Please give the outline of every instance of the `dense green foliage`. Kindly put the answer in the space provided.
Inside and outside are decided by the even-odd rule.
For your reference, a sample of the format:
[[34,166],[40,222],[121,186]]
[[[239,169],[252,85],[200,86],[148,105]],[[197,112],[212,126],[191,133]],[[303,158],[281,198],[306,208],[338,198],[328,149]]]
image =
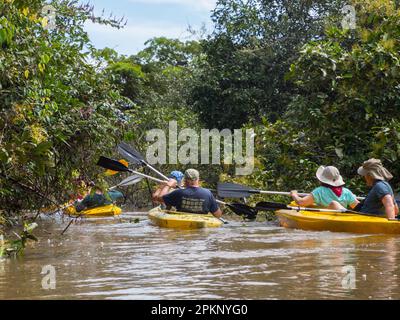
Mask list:
[[0,54],[0,208],[7,211],[38,208],[43,204],[57,203],[74,190],[73,178],[80,174],[93,179],[98,170],[94,165],[95,159],[100,153],[109,152],[119,134],[119,128],[125,124],[119,108],[122,97],[116,88],[100,70],[101,58],[92,46],[84,29],[84,22],[89,19],[118,26],[117,22],[93,18],[91,8],[87,6],[78,6],[77,1],[57,1],[51,2],[57,11],[56,29],[46,29],[47,19],[40,16],[44,1],[17,1],[9,0],[0,4],[0,43],[2,47]]
[[286,81],[284,77],[290,66],[299,57],[299,50],[301,46],[311,40],[323,37],[324,24],[329,15],[334,15],[342,6],[343,1],[316,1],[302,0],[288,1],[284,0],[276,1],[253,0],[249,1],[233,0],[219,0],[212,16],[216,28],[213,34],[202,43],[206,57],[202,64],[197,81],[193,88],[192,97],[192,104],[203,120],[209,127],[226,128],[238,128],[249,121],[259,122],[263,116],[272,121],[278,120],[285,111],[295,89],[293,83]]

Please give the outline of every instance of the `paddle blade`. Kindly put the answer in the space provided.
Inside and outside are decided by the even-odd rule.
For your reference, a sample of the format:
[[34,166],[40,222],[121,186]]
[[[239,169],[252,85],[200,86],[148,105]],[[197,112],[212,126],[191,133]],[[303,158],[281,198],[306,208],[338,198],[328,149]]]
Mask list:
[[287,205],[285,204],[278,203],[272,202],[260,202],[256,204],[256,208],[260,211],[274,211],[284,209],[289,209]]
[[134,175],[125,179],[118,184],[118,186],[123,187],[132,185],[138,183],[142,180],[143,180],[143,177],[138,175]]
[[118,161],[101,156],[99,159],[99,162],[98,160],[97,165],[106,169],[119,172],[128,172],[131,170],[128,168],[123,164]]
[[250,196],[256,192],[250,193],[251,189],[245,186],[239,184],[231,183],[218,183],[217,188],[217,192],[219,197],[226,198],[245,198]]
[[142,160],[143,162],[145,160],[143,156],[135,149],[131,147],[131,146],[124,142],[123,142],[118,145],[118,149],[119,153],[128,159],[131,163],[136,164],[142,164]]
[[230,204],[226,204],[234,213],[247,219],[252,220],[256,219],[258,212],[258,210],[247,205],[240,203],[234,203]]
[[[118,172],[119,174],[119,171],[115,171],[111,170],[108,169],[105,173],[106,176],[112,176],[117,174]],[[128,165],[129,165],[127,161],[123,159],[122,159],[117,162],[119,162],[123,164],[124,166],[128,167]]]

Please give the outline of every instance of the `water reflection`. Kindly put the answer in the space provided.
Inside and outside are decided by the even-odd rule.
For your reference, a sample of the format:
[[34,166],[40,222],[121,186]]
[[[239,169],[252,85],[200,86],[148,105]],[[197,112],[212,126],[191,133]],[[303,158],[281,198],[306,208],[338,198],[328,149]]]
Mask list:
[[[126,214],[119,218],[87,220],[71,227],[63,237],[59,236],[65,225],[44,221],[45,231],[39,235],[40,241],[27,250],[25,256],[12,261],[0,261],[0,299],[79,299],[246,299],[379,299],[400,299],[400,290],[398,282],[399,244],[396,236],[370,235],[358,235],[342,233],[316,232],[283,229],[272,223],[261,222],[247,223],[234,221],[222,228],[191,231],[178,231],[151,226],[144,215],[139,215],[140,223],[131,223],[136,214]],[[43,290],[41,284],[42,278],[41,271],[46,264],[56,267],[56,290]],[[342,288],[343,266],[355,266],[356,287],[351,289]]]

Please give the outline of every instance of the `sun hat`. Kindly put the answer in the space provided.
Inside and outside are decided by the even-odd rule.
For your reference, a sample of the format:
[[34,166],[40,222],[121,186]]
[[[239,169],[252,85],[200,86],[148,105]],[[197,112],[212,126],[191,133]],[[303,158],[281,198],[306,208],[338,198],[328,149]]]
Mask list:
[[179,183],[181,183],[182,179],[183,179],[184,175],[181,171],[172,171],[169,176],[169,178],[173,178],[174,179]]
[[184,176],[186,180],[193,180],[191,181],[199,180],[200,175],[198,171],[194,169],[187,169]]
[[373,179],[378,180],[383,180],[387,181],[392,180],[393,176],[382,164],[381,160],[372,158],[364,162],[362,166],[358,168],[357,173],[362,176],[370,175]]
[[345,185],[345,183],[339,171],[336,167],[332,166],[320,166],[316,172],[316,176],[320,182],[335,187],[337,187]]

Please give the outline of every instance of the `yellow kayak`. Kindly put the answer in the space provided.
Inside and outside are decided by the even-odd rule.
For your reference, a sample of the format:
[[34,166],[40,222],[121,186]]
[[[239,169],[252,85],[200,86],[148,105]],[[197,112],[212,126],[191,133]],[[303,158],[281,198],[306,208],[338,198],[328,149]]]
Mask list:
[[294,210],[277,210],[276,214],[282,227],[318,231],[347,232],[354,233],[375,234],[379,233],[386,234],[400,234],[400,221],[390,221],[384,217],[379,217],[348,213],[300,211]]
[[122,209],[115,205],[111,204],[112,205],[108,205],[89,209],[78,212],[76,210],[73,206],[69,207],[64,210],[65,213],[71,215],[83,215],[89,217],[99,217],[112,216],[119,215],[122,213]]
[[189,229],[209,228],[216,227],[220,227],[223,223],[222,221],[216,218],[210,214],[192,214],[181,212],[170,211],[166,210],[162,210],[160,206],[149,211],[148,216],[152,223],[158,226],[166,228]]

